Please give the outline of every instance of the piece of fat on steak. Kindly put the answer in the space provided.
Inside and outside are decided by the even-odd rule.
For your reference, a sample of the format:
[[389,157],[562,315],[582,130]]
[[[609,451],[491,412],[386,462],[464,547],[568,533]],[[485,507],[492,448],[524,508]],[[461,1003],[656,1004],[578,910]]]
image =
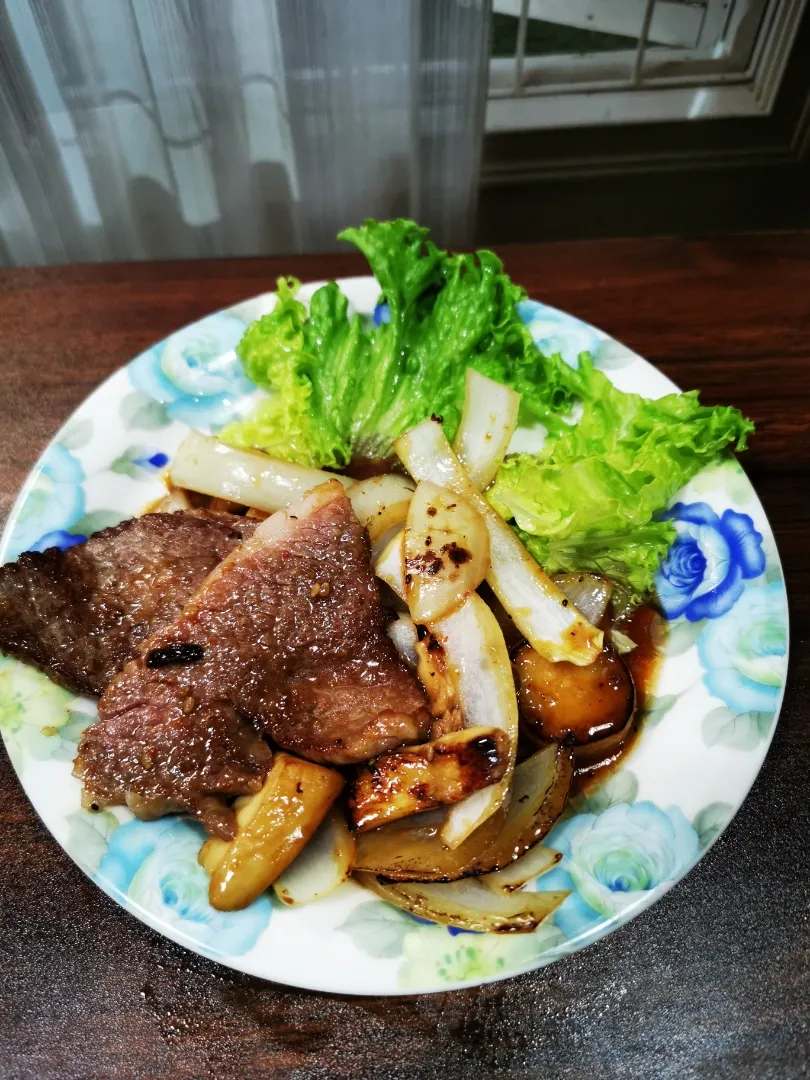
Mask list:
[[143,642],[160,627],[176,620],[190,596],[213,570],[255,527],[255,521],[204,511],[147,514],[94,534],[86,542],[62,551],[57,548],[22,554],[19,559],[0,568],[0,651],[41,668],[66,687],[77,692],[99,695],[125,663],[139,655]]
[[368,541],[339,482],[330,481],[313,490],[302,502],[270,517],[210,575],[173,624],[153,634],[138,657],[110,684],[99,704],[100,721],[88,730],[80,744],[77,772],[85,782],[86,796],[101,805],[139,797],[154,805],[181,806],[197,816],[210,832],[227,837],[233,831],[233,817],[221,796],[251,790],[251,768],[260,774],[266,768],[251,743],[242,717],[277,744],[314,761],[342,765],[365,760],[401,744],[425,738],[431,719],[421,685],[400,661],[386,631],[378,587],[371,568]]

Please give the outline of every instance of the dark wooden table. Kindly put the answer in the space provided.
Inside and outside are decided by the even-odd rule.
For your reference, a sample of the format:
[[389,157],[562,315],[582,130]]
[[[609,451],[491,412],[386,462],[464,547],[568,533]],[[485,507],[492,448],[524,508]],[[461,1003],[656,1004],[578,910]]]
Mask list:
[[[730,828],[700,865],[659,904],[607,939],[549,969],[479,989],[400,999],[339,998],[275,986],[218,967],[161,938],[126,914],[85,878],[48,835],[25,798],[4,755],[0,763],[0,1078],[43,1080],[186,1078],[218,1080],[357,1078],[466,1080],[485,1076],[576,1080],[807,1077],[810,988],[810,710],[807,703],[810,680],[810,238],[809,234],[515,247],[503,250],[507,268],[531,293],[599,325],[655,363],[684,388],[701,387],[706,402],[732,402],[756,420],[758,432],[745,461],[776,531],[791,596],[792,646],[789,689],[771,751],[752,792]],[[360,259],[343,256],[0,271],[0,507],[4,513],[48,437],[100,380],[152,342],[191,319],[269,288],[281,271],[308,279],[364,272]]]

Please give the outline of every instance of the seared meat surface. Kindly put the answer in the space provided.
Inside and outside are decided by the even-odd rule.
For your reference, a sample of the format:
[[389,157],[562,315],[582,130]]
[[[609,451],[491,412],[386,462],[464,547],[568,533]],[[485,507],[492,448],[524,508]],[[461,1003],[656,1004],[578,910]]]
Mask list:
[[79,749],[78,771],[88,792],[99,804],[121,801],[128,793],[181,806],[197,815],[211,832],[226,836],[233,830],[232,813],[217,796],[241,793],[266,767],[249,734],[254,730],[267,734],[278,744],[312,760],[337,764],[356,762],[425,736],[431,720],[419,682],[400,662],[385,629],[378,588],[370,566],[368,543],[339,482],[333,480],[315,489],[301,503],[268,519],[212,573],[174,622],[150,636],[141,655],[112,682],[99,703],[100,721],[86,732]]
[[255,528],[255,521],[203,511],[179,512],[168,514],[151,514],[129,520],[91,536],[87,542],[67,549],[25,553],[16,561],[0,568],[0,651],[43,668],[69,689],[99,696],[124,664],[138,655],[142,644],[153,632],[177,618],[189,597],[220,562]]
[[[175,811],[188,811],[201,820],[209,832],[228,838],[234,836],[234,813],[223,800],[259,790],[271,762],[271,747],[229,703],[218,700],[190,710],[186,702],[195,700],[179,678],[175,681],[156,681],[149,689],[149,700],[113,711],[103,706],[107,695],[102,698],[99,721],[84,731],[73,771],[84,782],[82,805],[93,809],[126,803],[137,817],[147,820]],[[118,679],[138,678],[142,661],[131,661]]]

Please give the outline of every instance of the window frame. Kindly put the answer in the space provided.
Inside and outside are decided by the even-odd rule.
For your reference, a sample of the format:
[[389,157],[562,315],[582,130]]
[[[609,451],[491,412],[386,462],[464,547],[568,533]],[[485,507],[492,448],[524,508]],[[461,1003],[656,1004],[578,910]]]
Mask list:
[[[720,0],[711,0],[695,49],[663,48],[646,44],[652,9],[650,5],[638,49],[579,57],[563,56],[495,58],[490,61],[490,82],[485,125],[486,134],[543,130],[594,125],[676,121],[711,118],[764,116],[772,111],[802,18],[807,8],[807,0],[768,0],[757,27],[736,36],[733,53],[721,60],[708,60],[699,54],[701,41],[715,40],[720,27]],[[520,0],[523,13],[529,12],[529,0]],[[727,15],[733,25],[733,8]]]

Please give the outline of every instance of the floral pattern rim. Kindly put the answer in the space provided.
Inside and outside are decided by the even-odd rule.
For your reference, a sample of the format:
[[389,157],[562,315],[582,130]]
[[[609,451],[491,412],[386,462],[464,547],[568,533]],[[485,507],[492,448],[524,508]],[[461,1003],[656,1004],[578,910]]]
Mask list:
[[[76,741],[93,716],[93,702],[73,697],[34,670],[0,656],[0,727],[13,764],[45,824],[79,864],[114,899],[160,932],[217,961],[279,982],[344,993],[413,993],[476,985],[543,965],[585,946],[631,918],[683,877],[727,825],[760,769],[778,713],[787,665],[787,606],[779,559],[765,515],[741,467],[731,458],[706,469],[680,493],[668,513],[678,533],[658,576],[658,591],[670,624],[656,697],[647,703],[643,733],[628,762],[597,789],[574,799],[545,842],[562,854],[559,864],[529,887],[570,892],[562,906],[533,935],[497,936],[453,931],[418,920],[350,885],[310,908],[286,909],[269,894],[240,914],[220,915],[207,904],[207,879],[195,861],[201,833],[192,822],[174,817],[143,824],[121,809],[91,816],[78,808],[78,784],[69,774]],[[250,407],[254,389],[244,377],[233,350],[248,322],[273,307],[270,293],[190,325],[143,353],[90,396],[49,445],[20,494],[3,537],[4,561],[25,550],[81,543],[87,535],[143,510],[161,491],[160,473],[189,426],[212,432]],[[596,329],[550,307],[527,300],[520,311],[538,343],[573,363],[585,348],[621,388],[656,396],[673,385],[640,358]],[[372,279],[348,279],[341,284],[359,312],[373,313],[378,291]],[[518,432],[515,445],[530,444],[534,433]]]

